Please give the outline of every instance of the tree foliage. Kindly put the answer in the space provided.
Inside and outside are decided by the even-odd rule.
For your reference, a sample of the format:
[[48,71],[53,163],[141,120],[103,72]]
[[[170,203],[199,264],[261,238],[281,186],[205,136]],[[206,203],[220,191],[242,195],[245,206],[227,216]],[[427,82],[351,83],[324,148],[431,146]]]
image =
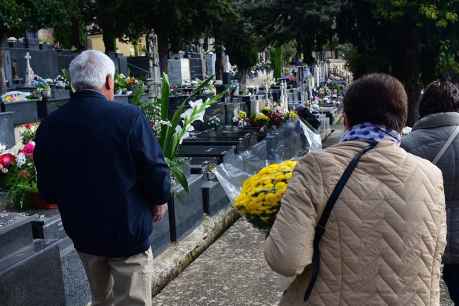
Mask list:
[[335,16],[339,9],[338,0],[315,0],[311,1],[295,0],[272,0],[270,1],[256,1],[251,13],[258,32],[262,34],[265,39],[268,43],[279,45],[292,41],[296,42],[298,53],[303,55],[303,60],[310,65],[316,61],[312,56],[314,51],[321,51],[325,45],[333,42],[334,38],[334,24]]
[[[416,120],[417,103],[421,88],[444,72],[453,68],[456,55],[451,50],[457,46],[458,15],[459,1],[455,0],[442,0],[433,2],[425,0],[380,0],[374,1],[364,0],[345,1],[337,16],[337,32],[341,42],[350,42],[354,47],[349,58],[350,65],[355,77],[372,72],[385,72],[393,74],[403,82],[408,92],[410,103],[409,123],[412,124]],[[444,49],[446,41],[449,48]]]
[[[55,23],[60,18],[59,11],[63,4],[60,0],[0,0],[0,44],[4,42],[9,36],[22,36],[28,30],[37,30]],[[0,94],[6,91],[6,87],[3,81],[4,80],[3,69],[3,49],[0,48]]]

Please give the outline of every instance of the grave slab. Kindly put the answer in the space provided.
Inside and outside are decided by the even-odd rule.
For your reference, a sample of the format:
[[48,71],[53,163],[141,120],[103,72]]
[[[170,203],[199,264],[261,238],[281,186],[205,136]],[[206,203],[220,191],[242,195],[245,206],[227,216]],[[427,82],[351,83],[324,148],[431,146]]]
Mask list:
[[201,223],[203,219],[203,207],[202,192],[201,188],[203,180],[203,175],[192,175],[188,177],[189,189],[189,194],[179,185],[173,187],[173,199],[169,205],[169,217],[171,237],[171,241],[177,241],[182,239]]
[[216,158],[219,163],[223,162],[224,156],[230,152],[234,152],[235,148],[234,146],[222,146],[218,147],[200,146],[183,146],[179,148],[178,157],[205,158]]

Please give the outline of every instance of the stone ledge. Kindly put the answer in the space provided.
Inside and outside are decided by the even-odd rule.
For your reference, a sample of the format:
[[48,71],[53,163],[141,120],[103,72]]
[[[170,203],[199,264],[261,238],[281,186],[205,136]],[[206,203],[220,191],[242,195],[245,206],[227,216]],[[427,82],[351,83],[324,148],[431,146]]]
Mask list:
[[214,242],[233,224],[238,220],[240,216],[237,211],[230,207],[211,217],[205,216],[203,222],[192,232],[182,240],[176,243],[172,243],[163,253],[156,257],[153,263],[153,285],[152,292],[153,296],[157,295],[168,283],[174,279],[190,264]]

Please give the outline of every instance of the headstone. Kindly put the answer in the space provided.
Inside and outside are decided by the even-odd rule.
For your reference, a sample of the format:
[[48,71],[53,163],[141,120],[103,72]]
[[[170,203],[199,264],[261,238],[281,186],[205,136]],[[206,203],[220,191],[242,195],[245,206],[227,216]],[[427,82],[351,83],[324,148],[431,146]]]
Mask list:
[[203,80],[202,79],[206,78],[206,64],[201,53],[189,53],[190,67],[191,78],[192,80],[199,79]]
[[14,114],[11,112],[3,112],[5,113],[0,113],[0,144],[2,144],[8,147],[9,148],[14,146],[16,142],[15,143],[14,122]]
[[187,82],[191,82],[190,64],[189,59],[180,58],[178,59],[170,59],[168,63],[168,68],[170,83],[173,85],[181,86]]
[[25,47],[31,49],[37,49],[39,46],[38,32],[31,32],[27,31],[25,34]]
[[21,124],[37,122],[38,120],[37,100],[32,101],[26,101],[20,102],[4,103],[4,111],[9,112],[13,112],[13,121],[14,125],[21,125]]
[[142,79],[147,79],[149,76],[149,58],[145,56],[141,56],[137,57],[129,57],[127,58],[129,70],[134,77]]
[[108,55],[112,60],[114,62],[117,73],[121,73],[127,75],[128,73],[128,69],[127,58],[121,54],[116,53],[112,53]]

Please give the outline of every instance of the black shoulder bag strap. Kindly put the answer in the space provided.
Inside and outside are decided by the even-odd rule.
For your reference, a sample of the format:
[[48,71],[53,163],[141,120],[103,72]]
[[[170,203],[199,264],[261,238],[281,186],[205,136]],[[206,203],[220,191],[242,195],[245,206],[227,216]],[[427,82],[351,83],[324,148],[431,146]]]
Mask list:
[[336,202],[343,190],[345,186],[361,159],[364,154],[376,147],[377,143],[371,143],[370,145],[356,155],[352,160],[346,169],[338,182],[329,199],[326,205],[319,221],[315,229],[315,235],[313,243],[312,273],[310,282],[306,290],[304,299],[305,303],[309,298],[311,294],[318,277],[319,272],[320,268],[320,251],[319,247],[321,239],[325,232],[325,228],[331,213]]

